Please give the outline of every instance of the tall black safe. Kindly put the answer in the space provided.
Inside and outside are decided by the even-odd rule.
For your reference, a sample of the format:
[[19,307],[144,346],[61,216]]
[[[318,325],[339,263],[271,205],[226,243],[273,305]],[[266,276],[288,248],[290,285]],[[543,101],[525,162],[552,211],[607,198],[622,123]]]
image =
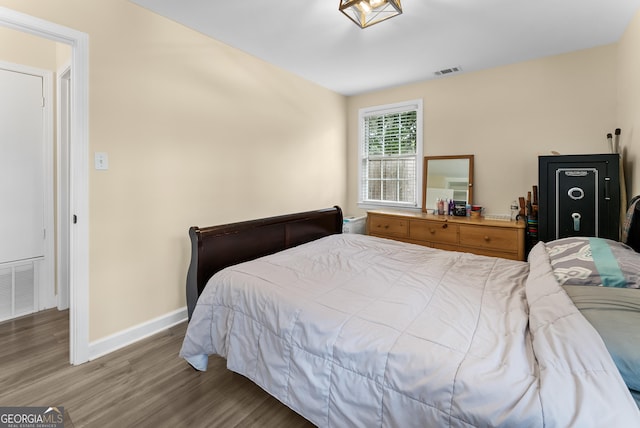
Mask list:
[[539,184],[538,231],[540,241],[548,241],[569,236],[589,236],[619,240],[620,205],[619,154],[603,154],[599,155],[575,155],[539,156]]

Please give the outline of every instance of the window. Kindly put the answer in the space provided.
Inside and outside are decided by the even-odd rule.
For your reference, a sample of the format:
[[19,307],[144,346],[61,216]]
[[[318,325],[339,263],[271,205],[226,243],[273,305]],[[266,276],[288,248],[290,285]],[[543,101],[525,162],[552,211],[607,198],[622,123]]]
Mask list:
[[360,134],[359,183],[359,205],[381,205],[411,207],[421,207],[421,193],[420,189],[422,172],[420,161],[422,157],[422,99],[401,103],[367,108],[359,110]]

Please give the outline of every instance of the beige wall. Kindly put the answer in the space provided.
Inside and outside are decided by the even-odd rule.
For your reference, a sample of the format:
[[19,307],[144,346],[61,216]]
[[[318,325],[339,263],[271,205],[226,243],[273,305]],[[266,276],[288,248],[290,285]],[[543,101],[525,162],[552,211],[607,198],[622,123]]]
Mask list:
[[357,124],[358,108],[422,98],[424,105],[424,156],[466,154],[475,154],[474,203],[486,206],[487,213],[508,214],[510,202],[527,193],[538,180],[538,156],[550,154],[552,150],[565,154],[592,153],[603,153],[607,150],[605,135],[615,128],[617,107],[615,66],[617,47],[612,45],[471,73],[431,80],[348,98],[348,211],[357,212],[357,167],[358,145]]
[[152,13],[125,0],[97,0],[86,2],[67,0],[0,0],[2,6],[87,33],[89,37],[90,152],[108,152],[110,169],[105,171],[90,170],[90,341],[94,341],[185,306],[184,286],[189,255],[188,228],[193,225],[205,226],[346,203],[346,102],[345,98]]
[[627,186],[627,193],[629,197],[640,194],[640,174],[637,170],[637,166],[640,161],[640,12],[638,12],[627,28],[619,43],[618,58],[615,70],[619,78],[618,85],[619,125],[621,129],[621,136],[620,140],[624,155]]

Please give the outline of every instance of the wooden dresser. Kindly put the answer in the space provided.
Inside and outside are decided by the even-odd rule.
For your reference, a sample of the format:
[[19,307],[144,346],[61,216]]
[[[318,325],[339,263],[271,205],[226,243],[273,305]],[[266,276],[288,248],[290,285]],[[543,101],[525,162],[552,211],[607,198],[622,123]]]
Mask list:
[[433,215],[424,213],[380,210],[368,211],[367,224],[367,234],[447,250],[467,252],[516,260],[525,260],[525,223],[521,221],[507,221],[478,218]]

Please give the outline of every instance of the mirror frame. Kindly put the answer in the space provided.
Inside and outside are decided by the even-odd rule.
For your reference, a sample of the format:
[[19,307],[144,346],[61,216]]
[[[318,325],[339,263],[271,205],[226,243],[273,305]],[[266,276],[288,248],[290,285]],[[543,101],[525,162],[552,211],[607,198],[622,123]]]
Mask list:
[[469,163],[468,179],[468,199],[467,204],[473,204],[473,183],[474,161],[474,155],[450,155],[448,156],[425,156],[423,162],[423,174],[422,197],[422,212],[427,213],[426,200],[428,173],[428,164],[429,160],[468,159]]

